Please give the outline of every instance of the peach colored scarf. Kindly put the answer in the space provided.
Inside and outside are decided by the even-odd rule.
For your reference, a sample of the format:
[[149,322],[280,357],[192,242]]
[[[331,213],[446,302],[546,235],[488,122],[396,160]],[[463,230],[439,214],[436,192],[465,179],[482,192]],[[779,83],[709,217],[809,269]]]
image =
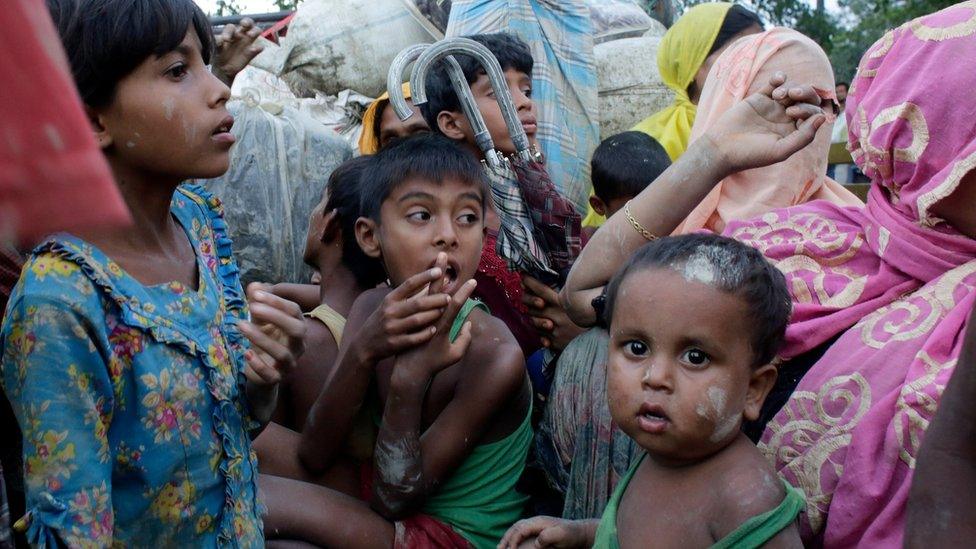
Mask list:
[[[676,230],[674,234],[686,234],[703,228],[721,233],[729,221],[753,218],[774,209],[796,205],[822,198],[838,205],[863,205],[855,195],[825,175],[832,122],[831,117],[821,129],[813,143],[787,160],[772,166],[741,172],[728,177],[718,184]],[[709,73],[698,108],[691,139],[696,140],[731,107],[762,88],[777,71],[784,71],[791,81],[812,84],[826,96],[833,99],[834,81],[831,66],[824,52],[815,42],[795,31],[783,28],[774,28],[767,31],[739,39],[722,54]]]

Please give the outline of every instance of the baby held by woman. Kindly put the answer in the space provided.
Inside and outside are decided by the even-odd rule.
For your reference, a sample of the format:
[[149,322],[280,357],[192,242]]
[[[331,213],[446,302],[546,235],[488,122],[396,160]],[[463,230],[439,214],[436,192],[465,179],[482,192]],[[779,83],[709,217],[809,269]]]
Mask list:
[[643,547],[651,544],[656,547],[800,547],[795,520],[803,506],[803,494],[777,478],[775,470],[740,430],[743,421],[755,419],[776,378],[775,357],[792,310],[783,275],[756,250],[734,240],[714,235],[697,234],[656,240],[638,250],[607,287],[605,314],[610,334],[607,390],[611,414],[616,424],[646,451],[619,483],[600,520],[571,521],[541,516],[514,524],[499,547]]

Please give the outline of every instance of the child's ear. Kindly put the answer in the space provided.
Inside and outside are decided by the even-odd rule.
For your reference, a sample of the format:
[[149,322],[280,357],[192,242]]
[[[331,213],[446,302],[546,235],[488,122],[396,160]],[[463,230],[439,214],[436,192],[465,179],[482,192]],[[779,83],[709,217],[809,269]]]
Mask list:
[[439,113],[437,119],[438,128],[442,134],[454,141],[461,141],[465,140],[465,134],[464,129],[468,122],[460,112],[452,112],[444,110]]
[[754,421],[758,419],[760,414],[763,403],[774,385],[778,374],[778,368],[773,364],[767,364],[753,371],[750,377],[745,403],[744,412],[745,419],[749,421]]
[[320,241],[324,243],[333,242],[341,242],[342,234],[341,224],[339,219],[337,210],[334,209],[324,214],[323,219],[323,227],[322,232],[319,236]]
[[107,128],[104,124],[100,115],[93,109],[85,104],[84,108],[87,116],[92,127],[97,144],[101,149],[105,149],[112,145],[113,139]]
[[355,227],[357,243],[367,256],[376,259],[381,258],[381,248],[378,236],[378,227],[374,220],[365,217],[361,217],[357,219]]
[[589,203],[590,205],[596,213],[602,216],[606,215],[607,208],[604,202],[599,198],[595,195],[589,196]]

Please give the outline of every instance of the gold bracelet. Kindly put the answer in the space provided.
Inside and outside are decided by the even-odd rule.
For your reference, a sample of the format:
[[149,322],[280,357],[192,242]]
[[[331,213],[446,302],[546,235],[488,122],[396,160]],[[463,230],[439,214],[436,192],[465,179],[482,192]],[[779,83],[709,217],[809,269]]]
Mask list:
[[630,210],[630,201],[628,200],[625,204],[624,209],[625,215],[636,231],[648,241],[653,241],[658,239],[658,237],[650,232],[640,224],[632,214]]

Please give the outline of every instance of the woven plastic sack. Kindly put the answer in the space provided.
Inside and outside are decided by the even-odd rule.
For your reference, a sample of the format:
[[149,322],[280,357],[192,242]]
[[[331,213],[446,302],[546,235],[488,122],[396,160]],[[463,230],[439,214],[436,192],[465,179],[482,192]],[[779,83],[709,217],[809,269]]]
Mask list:
[[664,32],[663,26],[655,21],[651,31],[642,37],[617,40],[597,45],[594,49],[599,86],[600,134],[601,139],[629,129],[649,115],[668,106],[673,99],[673,93],[661,80],[657,64],[657,51]]
[[387,70],[395,56],[405,47],[419,43],[431,43],[434,39],[403,0],[304,0],[300,5],[286,35],[279,46],[267,44],[264,51],[252,61],[253,65],[285,79],[295,94],[304,97],[311,97],[318,93],[333,96],[347,89],[356,90],[368,96],[376,97],[385,91]]
[[233,100],[227,106],[235,118],[234,132],[238,140],[231,152],[230,168],[222,177],[201,182],[222,200],[235,255],[241,270],[244,284],[254,281],[274,283],[308,281],[312,271],[301,262],[309,216],[320,199],[329,175],[341,163],[353,155],[350,146],[306,114],[290,106],[280,106],[274,114],[252,101]]

